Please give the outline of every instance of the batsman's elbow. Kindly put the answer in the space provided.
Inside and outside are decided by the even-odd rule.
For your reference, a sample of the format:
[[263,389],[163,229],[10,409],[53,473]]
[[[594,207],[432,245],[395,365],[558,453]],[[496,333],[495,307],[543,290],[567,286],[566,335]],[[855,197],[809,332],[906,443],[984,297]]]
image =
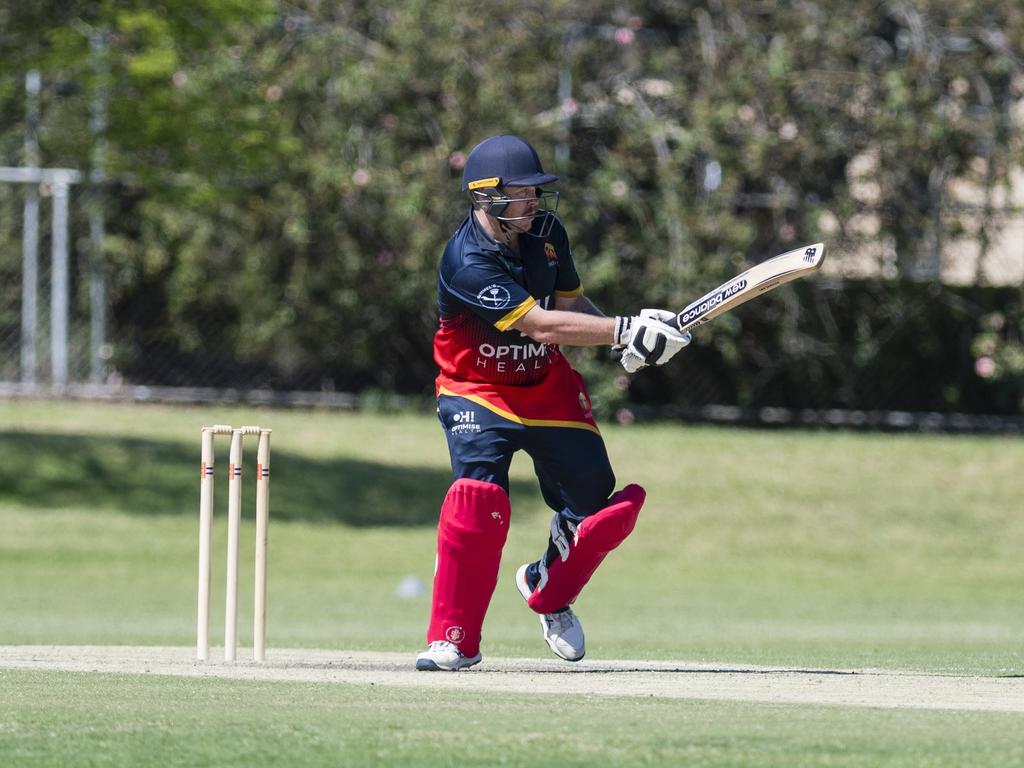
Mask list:
[[558,343],[557,334],[559,325],[553,316],[551,311],[535,306],[511,327],[539,343],[549,344]]

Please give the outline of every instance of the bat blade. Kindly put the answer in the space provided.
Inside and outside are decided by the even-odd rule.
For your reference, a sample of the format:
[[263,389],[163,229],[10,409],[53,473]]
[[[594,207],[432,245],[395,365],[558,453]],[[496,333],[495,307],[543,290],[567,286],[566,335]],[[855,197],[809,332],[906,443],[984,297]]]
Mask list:
[[824,260],[826,251],[825,243],[817,243],[798,248],[767,260],[756,265],[718,286],[693,302],[677,314],[675,323],[681,332],[703,325],[712,319],[783,284],[805,276],[817,270]]

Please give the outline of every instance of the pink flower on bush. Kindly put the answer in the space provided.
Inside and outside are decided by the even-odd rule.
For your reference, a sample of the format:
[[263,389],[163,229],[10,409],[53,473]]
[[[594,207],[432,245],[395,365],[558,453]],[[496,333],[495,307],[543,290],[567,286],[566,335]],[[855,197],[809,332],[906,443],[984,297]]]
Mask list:
[[984,379],[992,378],[996,371],[996,362],[990,357],[986,356],[982,356],[976,359],[974,368],[977,376]]

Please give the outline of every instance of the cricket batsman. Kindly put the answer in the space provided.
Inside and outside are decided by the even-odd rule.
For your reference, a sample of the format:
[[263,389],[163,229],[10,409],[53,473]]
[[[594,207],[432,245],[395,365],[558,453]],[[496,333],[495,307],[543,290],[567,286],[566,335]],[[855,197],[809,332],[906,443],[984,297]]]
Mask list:
[[673,311],[645,309],[635,316],[606,317],[586,296],[573,260],[568,235],[557,215],[558,193],[544,189],[559,178],[544,171],[536,150],[520,137],[498,134],[477,145],[466,160],[462,189],[469,195],[470,212],[448,242],[440,262],[438,281],[439,326],[434,341],[438,413],[448,444],[454,480],[441,506],[427,649],[416,657],[417,670],[460,670],[481,662],[481,629],[497,580],[501,555],[511,520],[508,473],[513,455],[521,449],[531,456],[544,500],[555,511],[540,559],[517,568],[515,585],[539,620],[545,641],[556,657],[577,662],[585,655],[584,631],[571,606],[604,558],[631,533],[645,498],[644,489],[634,483],[615,493],[615,477],[582,379],[559,350],[560,345],[609,345],[622,352],[622,365],[630,374],[648,365],[663,365],[690,342],[690,335],[662,322],[676,317]]

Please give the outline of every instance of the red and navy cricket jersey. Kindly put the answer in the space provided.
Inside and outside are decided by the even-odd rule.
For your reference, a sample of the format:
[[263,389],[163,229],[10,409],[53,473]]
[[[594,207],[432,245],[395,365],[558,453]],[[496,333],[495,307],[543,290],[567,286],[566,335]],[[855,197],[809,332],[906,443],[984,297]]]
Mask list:
[[555,296],[576,297],[584,292],[573,261],[567,233],[557,218],[546,238],[520,236],[520,257],[488,235],[470,214],[448,242],[441,260],[438,281],[439,328],[434,338],[434,357],[441,370],[437,378],[437,394],[471,397],[499,413],[552,423],[583,421],[592,424],[588,398],[578,375],[568,364],[556,345],[541,343],[510,327],[535,306],[551,309]]
[[502,384],[525,385],[542,378],[550,365],[560,356],[557,346],[539,343],[510,327],[536,305],[549,308],[555,296],[578,296],[583,291],[573,261],[565,228],[556,220],[548,238],[520,237],[521,258],[491,238],[479,225],[471,213],[450,240],[441,259],[438,282],[439,330],[435,336],[434,355],[442,373],[455,379]]

